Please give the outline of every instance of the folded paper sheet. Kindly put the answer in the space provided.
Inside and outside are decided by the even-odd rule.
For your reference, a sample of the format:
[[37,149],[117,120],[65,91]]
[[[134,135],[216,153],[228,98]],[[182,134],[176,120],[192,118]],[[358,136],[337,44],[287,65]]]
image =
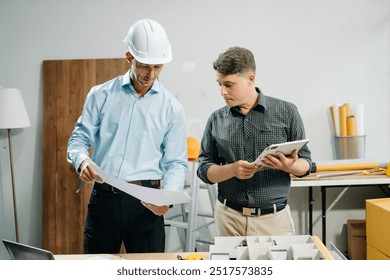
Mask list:
[[185,203],[189,202],[191,198],[186,191],[173,191],[143,187],[134,184],[128,183],[119,179],[115,178],[110,175],[106,173],[98,167],[94,165],[94,168],[97,173],[102,179],[106,183],[122,191],[135,197],[144,202],[153,204],[158,206]]
[[338,103],[334,103],[332,107],[332,115],[334,119],[333,118],[334,130],[336,136],[340,136],[340,129],[339,112],[339,106],[341,106],[342,105]]

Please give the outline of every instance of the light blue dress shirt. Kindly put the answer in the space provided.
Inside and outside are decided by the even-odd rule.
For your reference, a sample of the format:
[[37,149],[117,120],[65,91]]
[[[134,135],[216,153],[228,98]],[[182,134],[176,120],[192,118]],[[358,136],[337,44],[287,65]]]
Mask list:
[[75,128],[68,142],[67,159],[77,170],[83,160],[89,157],[88,149],[93,147],[93,152],[91,158],[103,170],[112,176],[126,181],[147,180],[163,180],[163,189],[174,190],[183,190],[187,169],[187,143],[186,138],[185,115],[183,107],[175,98],[157,79],[150,90],[142,98],[138,98],[137,94],[130,82],[130,71],[124,75],[117,77],[103,84],[93,87],[86,98],[82,114],[76,123]]

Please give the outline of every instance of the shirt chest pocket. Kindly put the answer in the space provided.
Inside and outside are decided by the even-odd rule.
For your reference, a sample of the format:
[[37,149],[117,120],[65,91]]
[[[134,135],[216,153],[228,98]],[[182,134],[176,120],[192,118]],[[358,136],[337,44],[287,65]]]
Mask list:
[[267,147],[272,144],[277,144],[282,143],[288,141],[288,137],[286,129],[282,127],[258,127],[256,133],[254,133],[255,137],[255,142],[257,143],[261,150],[265,149]]

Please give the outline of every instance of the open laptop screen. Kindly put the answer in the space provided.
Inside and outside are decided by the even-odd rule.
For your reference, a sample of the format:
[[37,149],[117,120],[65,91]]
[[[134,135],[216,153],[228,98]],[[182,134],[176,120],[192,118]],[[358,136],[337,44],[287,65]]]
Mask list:
[[54,260],[54,258],[53,254],[49,251],[35,247],[24,244],[19,243],[12,241],[3,239],[2,241],[6,248],[12,260]]

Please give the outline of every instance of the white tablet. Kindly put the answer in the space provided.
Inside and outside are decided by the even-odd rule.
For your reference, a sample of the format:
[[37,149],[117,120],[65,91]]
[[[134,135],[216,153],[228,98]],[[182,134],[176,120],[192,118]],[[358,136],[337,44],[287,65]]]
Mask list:
[[255,161],[256,165],[261,165],[261,161],[265,156],[270,154],[276,156],[276,152],[280,152],[287,156],[291,154],[293,150],[295,150],[299,151],[303,146],[309,142],[309,139],[302,139],[304,140],[299,140],[281,143],[279,144],[273,144],[267,147],[258,157]]

